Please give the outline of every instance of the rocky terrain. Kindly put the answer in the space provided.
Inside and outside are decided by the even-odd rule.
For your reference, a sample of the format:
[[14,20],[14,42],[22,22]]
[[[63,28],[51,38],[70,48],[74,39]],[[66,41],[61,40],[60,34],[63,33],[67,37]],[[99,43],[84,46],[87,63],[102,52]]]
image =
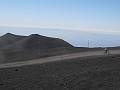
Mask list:
[[65,60],[61,61],[57,61],[48,63],[31,65],[27,66],[18,67],[8,68],[0,68],[0,90],[119,90],[120,88],[120,56],[118,55],[109,55],[111,56],[89,57],[84,57],[73,59]]

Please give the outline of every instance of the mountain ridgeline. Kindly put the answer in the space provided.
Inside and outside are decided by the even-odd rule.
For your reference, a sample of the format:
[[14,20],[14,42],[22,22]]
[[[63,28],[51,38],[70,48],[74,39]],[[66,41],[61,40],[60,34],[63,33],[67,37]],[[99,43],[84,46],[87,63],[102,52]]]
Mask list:
[[16,35],[9,33],[6,34],[0,37],[0,64],[2,63],[6,63],[22,61],[35,59],[44,57],[48,57],[51,56],[64,54],[74,50],[74,46],[73,46],[67,42],[61,39],[57,38],[48,37],[37,34],[32,34],[28,36],[24,36]]
[[25,38],[27,36],[20,36],[9,33],[6,34],[0,37],[0,48],[2,48],[13,44]]
[[38,49],[40,50],[49,49],[63,47],[73,47],[72,45],[63,40],[58,38],[54,38],[42,36],[38,34],[32,34],[29,36],[22,36],[16,35],[9,33],[6,34],[0,37],[0,48],[3,50],[20,51],[18,50],[22,51],[21,50]]

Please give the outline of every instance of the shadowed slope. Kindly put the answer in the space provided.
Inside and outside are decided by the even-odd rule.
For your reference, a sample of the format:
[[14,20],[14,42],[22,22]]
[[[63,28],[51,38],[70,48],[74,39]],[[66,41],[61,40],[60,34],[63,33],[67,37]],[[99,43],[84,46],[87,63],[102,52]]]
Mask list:
[[11,45],[25,38],[27,36],[22,36],[16,35],[9,33],[6,34],[0,37],[0,48],[7,47],[5,46]]
[[[70,44],[63,40],[58,38],[54,38],[42,36],[37,34],[33,34],[29,36],[19,36],[8,33],[4,35],[3,34],[2,38],[5,42],[6,43],[2,45],[6,45],[5,47],[1,48],[2,53],[0,53],[0,57],[4,57],[0,59],[0,64],[2,63],[15,62],[27,60],[30,60],[42,57],[46,57],[51,56],[67,53],[71,51],[71,49],[74,49],[74,47]],[[2,43],[1,41],[0,43]]]
[[73,47],[73,46],[61,39],[56,38],[52,38],[43,36],[37,34],[33,34],[16,43],[6,48],[5,50],[10,50],[12,51],[17,50],[17,51],[21,50],[19,51],[23,50],[36,49],[40,49],[41,50],[54,48],[65,47]]

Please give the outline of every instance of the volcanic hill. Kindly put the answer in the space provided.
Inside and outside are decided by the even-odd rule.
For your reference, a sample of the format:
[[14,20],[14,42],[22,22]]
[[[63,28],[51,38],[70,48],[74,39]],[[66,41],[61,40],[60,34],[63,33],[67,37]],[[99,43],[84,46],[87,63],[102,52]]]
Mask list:
[[16,35],[9,33],[6,34],[0,37],[0,57],[3,57],[0,59],[0,63],[16,62],[19,61],[30,60],[38,58],[51,56],[58,55],[70,52],[71,51],[73,51],[70,49],[74,49],[74,46],[73,46],[67,42],[61,39],[57,38],[48,37],[37,34],[32,34],[28,36],[22,36]]
[[0,48],[2,48],[15,43],[25,38],[27,36],[23,36],[15,35],[10,33],[6,33],[6,34],[0,37]]
[[[36,49],[37,49],[41,50],[54,48],[65,47],[74,47],[72,45],[63,40],[58,38],[54,38],[42,36],[37,34],[32,34],[29,36],[25,36],[27,37],[22,36],[8,35],[5,36],[7,37],[3,36],[6,38],[9,37],[14,37],[14,39],[11,39],[11,41],[14,40],[12,41],[17,43],[14,43],[6,48],[4,49],[7,50],[12,50],[13,51],[18,50],[16,51],[21,50],[26,50],[33,49],[31,50]],[[6,40],[6,43],[8,40],[10,39]]]

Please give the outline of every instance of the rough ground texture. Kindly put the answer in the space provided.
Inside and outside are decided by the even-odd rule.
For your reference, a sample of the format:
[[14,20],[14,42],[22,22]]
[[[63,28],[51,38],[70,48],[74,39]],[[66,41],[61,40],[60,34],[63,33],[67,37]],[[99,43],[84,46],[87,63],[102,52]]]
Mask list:
[[59,61],[43,64],[33,65],[21,67],[7,68],[1,68],[0,71],[0,90],[120,90],[120,56],[118,55],[111,55],[113,56],[95,57],[85,57],[68,60],[63,61]]

